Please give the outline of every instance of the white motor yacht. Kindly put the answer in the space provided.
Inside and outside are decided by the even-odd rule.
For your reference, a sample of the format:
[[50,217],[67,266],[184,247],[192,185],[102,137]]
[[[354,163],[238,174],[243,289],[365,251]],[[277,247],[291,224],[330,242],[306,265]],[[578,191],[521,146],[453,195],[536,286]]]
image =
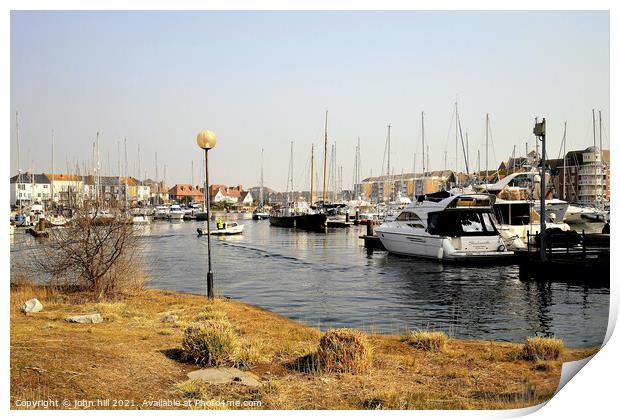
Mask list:
[[168,216],[169,220],[181,220],[184,218],[185,214],[184,210],[178,205],[171,205],[169,209]]
[[481,261],[505,259],[513,256],[513,252],[508,250],[506,245],[494,224],[492,209],[495,196],[487,194],[470,194],[454,195],[445,191],[420,196],[417,202],[410,204],[392,221],[384,223],[376,229],[376,233],[383,245],[390,253],[443,260],[464,261]]
[[[541,232],[540,216],[533,202],[521,200],[505,200],[497,198],[493,206],[496,223],[496,227],[510,250],[527,249],[528,239],[528,232],[530,236],[528,240],[533,241],[533,236]],[[552,222],[547,216],[545,225],[546,229],[558,229],[564,231],[570,231],[569,225],[563,222]],[[549,211],[545,205],[546,210]]]
[[156,206],[154,213],[154,219],[168,219],[168,215],[169,209],[167,206],[159,205],[161,206]]
[[571,203],[568,207],[565,217],[565,221],[568,223],[573,223],[578,224],[583,223],[589,221],[599,221],[604,222],[608,216],[608,212],[595,207],[588,206],[572,205]]

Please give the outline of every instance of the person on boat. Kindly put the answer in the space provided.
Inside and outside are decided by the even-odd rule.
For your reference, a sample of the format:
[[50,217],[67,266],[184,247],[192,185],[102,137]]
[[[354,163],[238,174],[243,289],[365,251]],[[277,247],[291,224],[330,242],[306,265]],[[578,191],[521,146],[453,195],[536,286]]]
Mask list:
[[218,231],[219,230],[224,229],[224,224],[221,218],[218,218],[216,221]]

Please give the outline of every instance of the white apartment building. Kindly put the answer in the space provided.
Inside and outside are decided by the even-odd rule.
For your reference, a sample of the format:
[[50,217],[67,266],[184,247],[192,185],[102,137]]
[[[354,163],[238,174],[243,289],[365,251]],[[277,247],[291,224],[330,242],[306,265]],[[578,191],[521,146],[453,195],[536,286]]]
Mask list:
[[33,174],[25,172],[27,173],[16,175],[10,179],[10,205],[22,205],[24,206],[37,203],[42,204],[51,200],[51,184],[49,178],[43,174]]

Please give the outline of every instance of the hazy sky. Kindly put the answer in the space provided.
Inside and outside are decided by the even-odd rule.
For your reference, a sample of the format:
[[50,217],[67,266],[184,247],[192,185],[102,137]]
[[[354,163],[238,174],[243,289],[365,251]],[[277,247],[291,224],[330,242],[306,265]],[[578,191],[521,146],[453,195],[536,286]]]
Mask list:
[[[607,12],[11,12],[11,174],[16,173],[15,110],[20,112],[21,170],[49,171],[51,164],[51,132],[55,133],[55,167],[64,172],[68,161],[91,166],[92,146],[97,130],[101,133],[101,162],[105,174],[108,164],[116,175],[118,164],[118,142],[127,139],[129,173],[137,175],[139,143],[141,175],[155,176],[155,152],[158,156],[160,179],[165,165],[168,184],[189,183],[194,160],[194,183],[201,182],[201,152],[195,144],[196,133],[208,127],[217,134],[219,143],[210,154],[212,183],[253,185],[259,182],[261,148],[265,149],[265,185],[285,190],[291,139],[294,143],[295,187],[308,188],[311,143],[322,155],[324,112],[329,109],[329,141],[337,143],[338,164],[343,166],[344,188],[352,183],[354,150],[357,138],[361,138],[362,176],[378,175],[382,170],[387,123],[392,125],[392,166],[396,173],[411,171],[416,150],[420,169],[420,111],[425,111],[426,138],[430,149],[431,169],[442,169],[446,149],[450,168],[455,164],[454,125],[450,126],[455,100],[458,96],[462,127],[469,135],[470,165],[476,167],[476,150],[481,149],[484,170],[485,113],[490,113],[493,144],[489,156],[490,168],[509,157],[515,144],[522,155],[527,141],[533,147],[532,123],[535,116],[548,118],[549,156],[557,158],[564,121],[568,121],[568,150],[592,145],[592,109],[603,110],[604,146],[609,147],[609,16]],[[461,149],[459,169],[464,169]]]

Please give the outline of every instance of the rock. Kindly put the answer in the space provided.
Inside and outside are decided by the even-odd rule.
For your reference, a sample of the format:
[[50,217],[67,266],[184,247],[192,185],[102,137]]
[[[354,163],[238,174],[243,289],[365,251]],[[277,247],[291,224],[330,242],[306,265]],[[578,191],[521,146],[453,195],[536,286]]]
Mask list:
[[94,313],[96,314],[84,315],[79,315],[65,318],[66,322],[71,322],[85,324],[96,324],[104,322],[102,316],[98,313]]
[[167,323],[173,323],[177,321],[178,321],[179,318],[178,315],[170,314],[166,314],[162,317],[161,321]]
[[235,368],[207,368],[190,372],[188,375],[189,379],[203,381],[212,384],[221,384],[235,382],[251,387],[257,387],[261,386],[261,383],[256,376],[248,372],[245,372]]
[[20,309],[23,313],[33,313],[40,312],[43,308],[43,307],[39,300],[35,298],[34,298],[27,301],[23,304],[22,305]]

